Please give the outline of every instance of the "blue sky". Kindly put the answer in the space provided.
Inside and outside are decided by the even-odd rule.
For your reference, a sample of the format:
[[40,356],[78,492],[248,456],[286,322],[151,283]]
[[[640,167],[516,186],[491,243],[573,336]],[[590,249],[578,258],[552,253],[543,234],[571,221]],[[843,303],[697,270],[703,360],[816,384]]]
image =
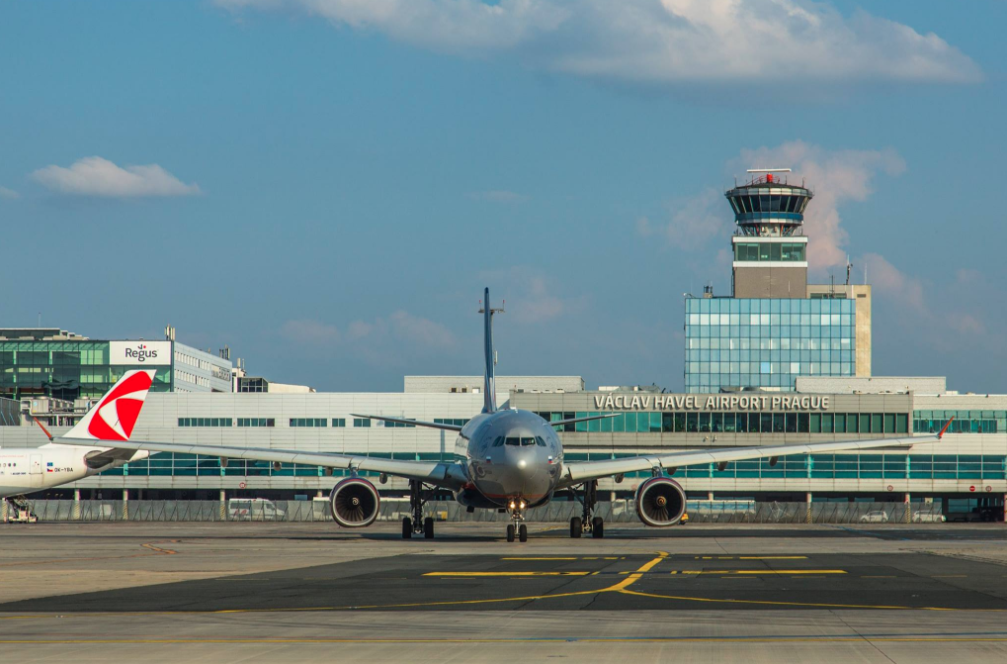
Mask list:
[[843,273],[846,254],[874,286],[874,374],[947,375],[952,389],[1005,392],[1002,331],[1007,320],[999,287],[1007,278],[1001,165],[1006,151],[1007,83],[1002,27],[1007,24],[1007,1],[975,0],[966,12],[942,2],[812,3],[802,0],[696,1],[502,0],[487,6],[473,0],[226,0],[219,2],[3,3],[0,7],[0,221],[4,228],[2,326],[57,325],[91,337],[158,337],[167,322],[177,326],[179,340],[206,349],[229,345],[253,373],[328,390],[398,390],[403,374],[480,373],[478,299],[485,284],[508,303],[497,324],[501,374],[583,374],[589,385],[633,383],[682,388],[682,294],[712,282],[718,293],[729,293],[731,216],[722,191],[755,162],[792,166],[817,191],[807,221],[818,282]]

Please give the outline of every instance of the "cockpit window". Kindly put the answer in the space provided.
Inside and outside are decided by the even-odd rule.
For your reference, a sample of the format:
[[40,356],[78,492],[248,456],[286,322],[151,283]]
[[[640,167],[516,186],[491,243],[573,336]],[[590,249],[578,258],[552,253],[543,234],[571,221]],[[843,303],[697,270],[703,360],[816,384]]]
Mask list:
[[506,437],[506,444],[508,445],[517,446],[521,446],[521,439],[517,437]]
[[546,443],[544,439],[540,436],[535,438],[536,444],[541,447],[546,447]]
[[535,437],[522,437],[521,442],[522,446],[535,446]]
[[498,437],[494,440],[493,445],[493,447],[499,447],[503,445],[504,443],[504,438],[502,437]]

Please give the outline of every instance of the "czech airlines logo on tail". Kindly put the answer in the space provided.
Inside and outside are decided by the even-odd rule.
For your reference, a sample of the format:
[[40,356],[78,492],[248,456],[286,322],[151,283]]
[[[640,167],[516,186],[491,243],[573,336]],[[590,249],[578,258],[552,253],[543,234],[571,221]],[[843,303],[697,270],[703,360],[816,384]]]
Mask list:
[[127,441],[132,432],[155,374],[155,370],[137,370],[127,372],[113,387],[82,419],[65,437],[83,439],[119,441]]

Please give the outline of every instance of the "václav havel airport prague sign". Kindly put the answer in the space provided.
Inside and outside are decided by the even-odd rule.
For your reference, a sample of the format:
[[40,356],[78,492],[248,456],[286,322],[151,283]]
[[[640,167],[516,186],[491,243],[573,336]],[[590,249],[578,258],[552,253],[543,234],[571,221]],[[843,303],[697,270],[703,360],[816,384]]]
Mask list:
[[595,409],[607,411],[620,410],[634,411],[638,410],[653,411],[727,411],[738,410],[765,411],[820,411],[829,410],[831,397],[818,395],[738,395],[734,394],[710,395],[683,395],[667,394],[633,395],[624,395],[599,395],[594,397]]

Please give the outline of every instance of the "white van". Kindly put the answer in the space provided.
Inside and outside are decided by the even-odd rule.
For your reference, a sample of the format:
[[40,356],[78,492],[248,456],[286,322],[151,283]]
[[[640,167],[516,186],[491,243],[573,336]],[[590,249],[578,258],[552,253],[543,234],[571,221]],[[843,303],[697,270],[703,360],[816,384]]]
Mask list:
[[233,521],[280,521],[284,520],[286,512],[270,500],[261,498],[237,498],[228,500],[228,520]]

